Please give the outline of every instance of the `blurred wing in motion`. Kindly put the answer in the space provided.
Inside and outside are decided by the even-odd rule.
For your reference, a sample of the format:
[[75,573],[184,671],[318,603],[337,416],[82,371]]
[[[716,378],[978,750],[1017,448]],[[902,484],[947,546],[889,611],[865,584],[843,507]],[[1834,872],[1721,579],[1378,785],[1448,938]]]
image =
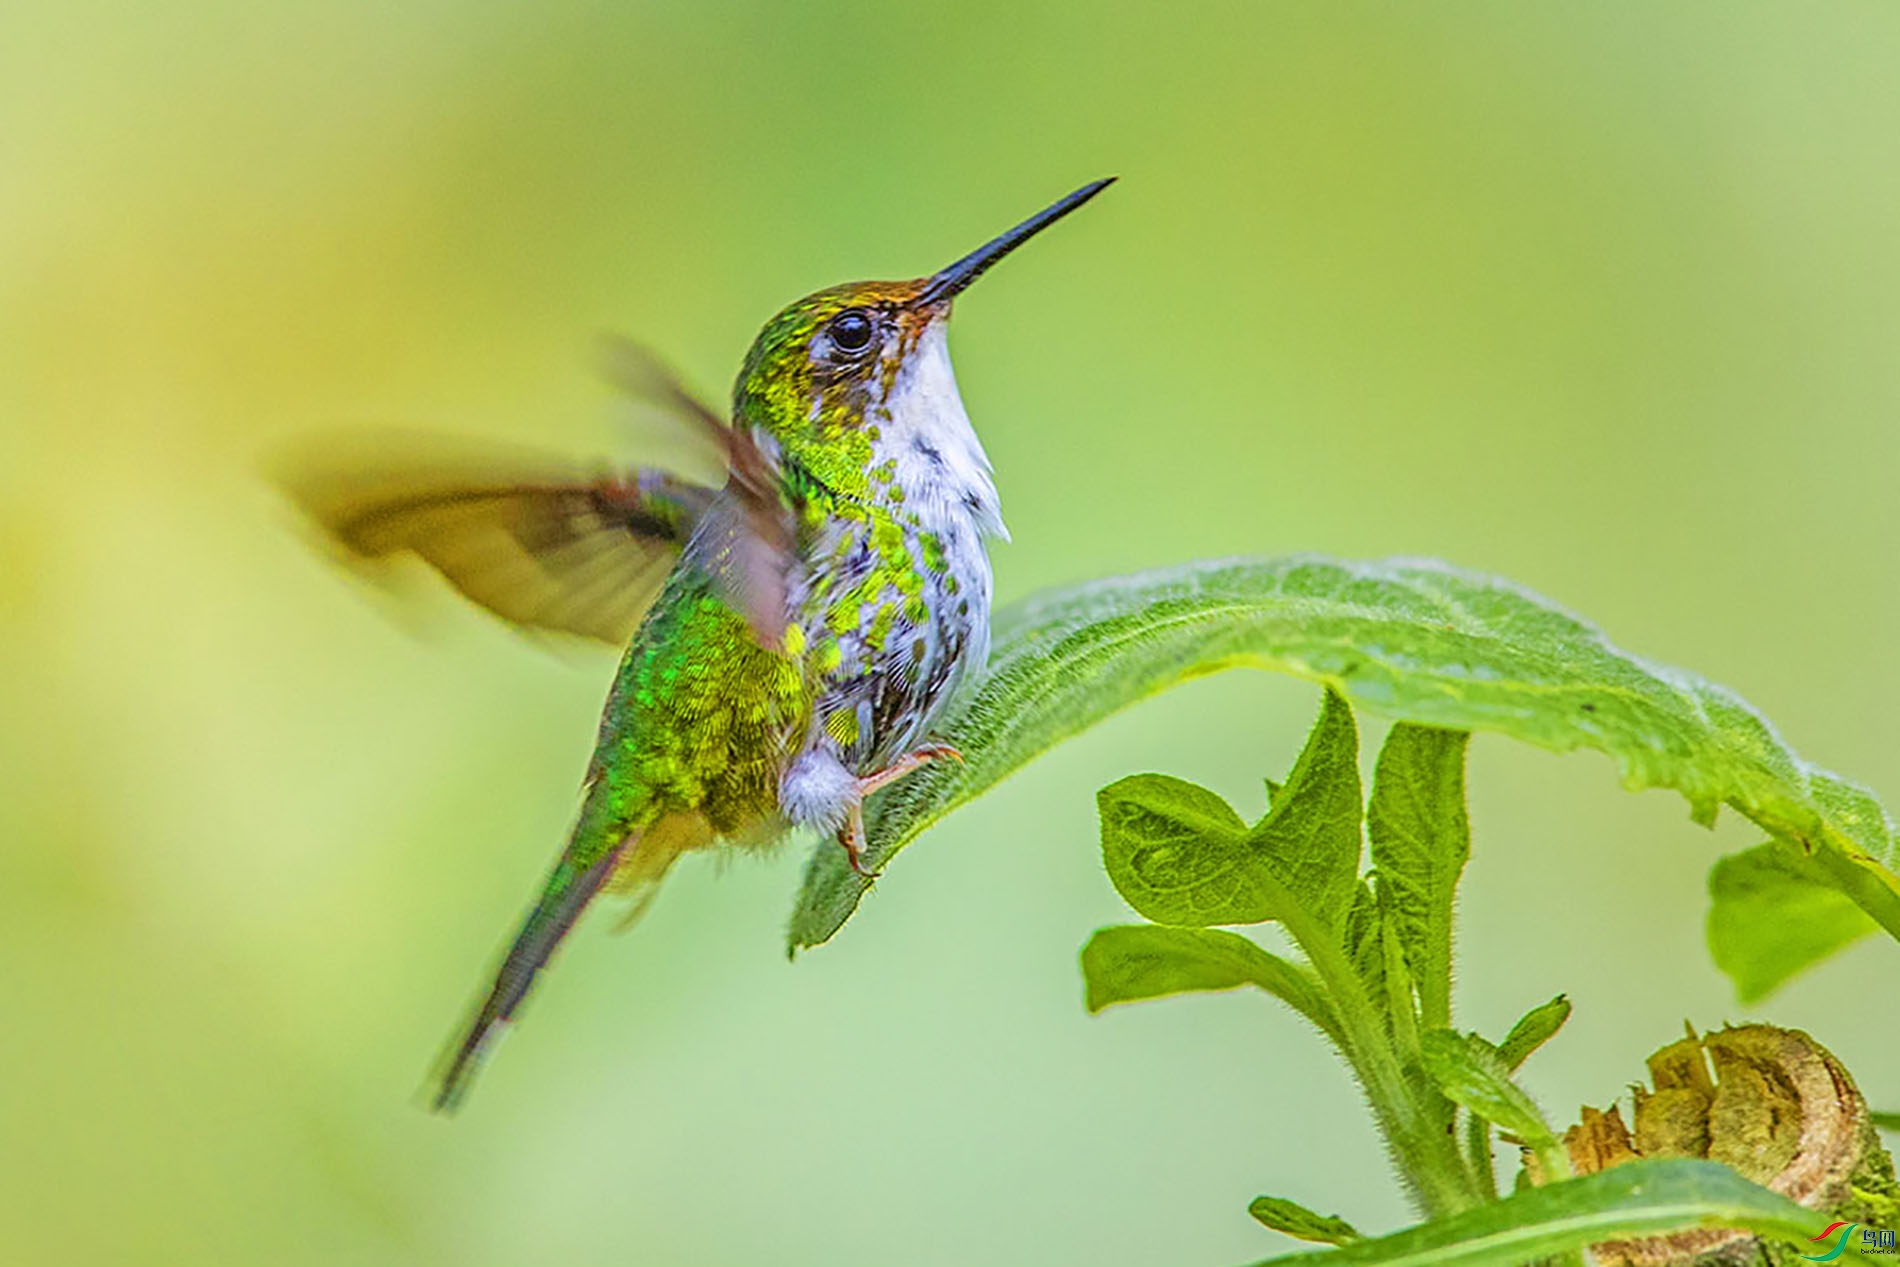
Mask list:
[[428,562],[469,598],[519,626],[574,634],[622,647],[628,642],[689,540],[697,540],[695,555],[765,646],[778,647],[784,634],[786,579],[795,526],[775,469],[749,433],[733,429],[690,393],[658,359],[640,345],[613,336],[602,341],[601,371],[620,394],[642,456],[658,463],[621,475],[589,471],[493,446],[404,433],[321,437],[280,464],[280,481],[295,502],[361,565],[375,565],[407,551]]
[[786,624],[787,583],[796,527],[794,517],[782,494],[779,473],[748,431],[731,428],[685,389],[670,369],[644,346],[614,335],[601,340],[600,369],[629,407],[627,423],[644,453],[659,444],[667,448],[668,467],[692,473],[714,469],[724,472],[726,495],[709,505],[694,548],[694,560],[713,577],[726,601],[745,616],[761,646],[780,647]]
[[517,625],[585,636],[618,646],[628,642],[714,495],[711,490],[649,468],[623,476],[587,474],[552,463],[458,442],[398,434],[324,439],[321,452],[292,457],[281,480],[292,499],[361,565],[375,565],[409,551],[430,564],[466,596]]
[[685,387],[674,373],[651,349],[620,336],[603,334],[597,346],[597,370],[618,396],[615,417],[630,453],[638,454],[641,464],[664,468],[691,482],[715,488],[726,481],[733,433],[726,421]]

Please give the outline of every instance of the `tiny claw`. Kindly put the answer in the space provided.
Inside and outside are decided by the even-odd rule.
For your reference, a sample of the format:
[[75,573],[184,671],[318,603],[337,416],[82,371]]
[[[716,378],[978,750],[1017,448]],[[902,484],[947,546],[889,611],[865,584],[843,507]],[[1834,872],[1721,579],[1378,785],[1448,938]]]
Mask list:
[[866,850],[862,842],[850,840],[841,835],[837,843],[845,850],[848,863],[853,872],[867,881],[875,881],[881,873],[866,868],[864,861]]
[[879,873],[866,869],[864,862],[866,844],[861,807],[853,806],[846,822],[837,835],[837,842],[843,848],[852,871],[867,881],[875,881]]

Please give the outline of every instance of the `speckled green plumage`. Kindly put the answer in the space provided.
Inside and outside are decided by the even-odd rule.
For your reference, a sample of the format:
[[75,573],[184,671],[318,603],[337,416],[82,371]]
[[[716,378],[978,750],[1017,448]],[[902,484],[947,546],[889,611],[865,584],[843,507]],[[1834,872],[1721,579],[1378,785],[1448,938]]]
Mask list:
[[807,357],[800,354],[826,322],[849,308],[901,300],[916,284],[856,283],[820,291],[782,310],[761,330],[740,372],[734,394],[734,412],[773,435],[810,483],[836,496],[830,500],[864,499],[870,495],[873,437],[865,426],[862,384],[846,378],[827,382]]
[[[812,688],[804,657],[759,646],[745,620],[726,603],[703,574],[684,569],[675,576],[624,659],[608,702],[590,778],[588,830],[623,835],[666,813],[697,813],[719,835],[737,835],[769,817],[774,811],[779,758],[789,734],[801,727],[811,708]],[[589,845],[589,858],[603,856],[611,841]]]

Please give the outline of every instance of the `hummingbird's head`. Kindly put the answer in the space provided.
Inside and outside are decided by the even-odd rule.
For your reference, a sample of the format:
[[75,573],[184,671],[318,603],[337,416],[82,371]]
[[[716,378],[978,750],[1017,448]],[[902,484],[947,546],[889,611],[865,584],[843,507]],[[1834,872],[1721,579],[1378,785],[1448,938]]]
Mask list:
[[[734,405],[737,421],[759,428],[777,441],[782,453],[834,493],[866,500],[901,485],[893,463],[873,459],[900,438],[909,449],[951,462],[968,456],[988,488],[988,466],[975,442],[950,368],[945,335],[953,299],[1002,257],[1097,194],[1113,177],[1088,184],[933,275],[909,281],[851,283],[821,290],[786,307],[766,324],[751,347],[736,384]],[[965,435],[974,454],[960,453]]]

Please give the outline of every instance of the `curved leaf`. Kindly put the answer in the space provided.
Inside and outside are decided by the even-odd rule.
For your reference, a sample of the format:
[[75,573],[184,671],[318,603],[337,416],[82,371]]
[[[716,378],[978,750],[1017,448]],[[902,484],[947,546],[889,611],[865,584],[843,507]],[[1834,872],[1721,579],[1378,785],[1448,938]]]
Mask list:
[[1507,1071],[1514,1073],[1525,1060],[1559,1031],[1571,1014],[1572,1006],[1565,995],[1559,994],[1549,1001],[1530,1010],[1517,1021],[1497,1049]]
[[[967,757],[965,763],[936,763],[891,787],[869,809],[869,860],[878,867],[943,815],[987,790],[1041,752],[1132,703],[1190,678],[1241,665],[1285,671],[1329,686],[1358,705],[1396,720],[1455,729],[1494,731],[1559,752],[1591,747],[1612,757],[1627,788],[1670,787],[1687,797],[1695,820],[1708,825],[1726,802],[1788,844],[1816,856],[1869,914],[1900,937],[1900,850],[1893,821],[1870,792],[1798,759],[1764,718],[1732,692],[1685,671],[1661,666],[1618,649],[1596,627],[1511,582],[1419,559],[1352,563],[1311,556],[1199,563],[1042,593],[1000,614],[987,669],[937,729]],[[848,919],[867,886],[834,847],[816,850],[789,928],[792,949],[822,943]]]
[[1156,922],[1181,926],[1204,926],[1260,922],[1274,917],[1273,902],[1253,872],[1264,865],[1256,859],[1244,820],[1218,795],[1191,782],[1160,774],[1131,775],[1097,792],[1104,864],[1117,888],[1137,911]]
[[1468,732],[1399,724],[1391,729],[1380,751],[1366,817],[1372,864],[1391,909],[1392,923],[1418,993],[1420,1017],[1427,1026],[1442,1027],[1449,1024],[1452,963],[1452,910],[1458,882],[1471,852],[1465,795],[1465,756]]
[[1526,1143],[1546,1167],[1544,1174],[1569,1174],[1553,1132],[1534,1102],[1510,1077],[1510,1071],[1497,1049],[1476,1034],[1461,1035],[1449,1029],[1434,1029],[1421,1036],[1421,1057],[1425,1070],[1448,1099]]
[[1351,1224],[1336,1216],[1323,1216],[1287,1199],[1262,1195],[1249,1204],[1249,1214],[1266,1227],[1297,1239],[1325,1244],[1342,1245],[1363,1238]]
[[1876,925],[1818,860],[1772,841],[1719,859],[1708,876],[1710,903],[1706,924],[1706,939],[1714,962],[1735,984],[1741,1003],[1755,1003],[1800,970],[1871,932]]
[[1097,796],[1104,867],[1121,897],[1146,918],[1160,924],[1200,927],[1288,919],[1288,905],[1299,906],[1324,928],[1337,930],[1354,898],[1362,849],[1360,825],[1362,806],[1357,758],[1357,736],[1350,708],[1331,692],[1299,758],[1268,814],[1250,829],[1216,794],[1185,781],[1159,774],[1132,775],[1102,789]]
[[1524,1190],[1505,1199],[1377,1238],[1354,1241],[1336,1250],[1300,1252],[1263,1261],[1281,1267],[1361,1267],[1508,1267],[1604,1241],[1636,1238],[1696,1228],[1735,1227],[1780,1240],[1806,1240],[1826,1219],[1767,1188],[1750,1182],[1722,1164],[1699,1160],[1647,1160],[1623,1164],[1588,1176]]
[[[1532,1009],[1517,1021],[1497,1049],[1497,1055],[1507,1075],[1515,1073],[1525,1060],[1554,1035],[1568,1019],[1572,1006],[1565,995],[1559,994],[1549,1001]],[[1487,1196],[1495,1196],[1495,1162],[1491,1141],[1491,1123],[1481,1114],[1472,1112],[1466,1118],[1466,1154],[1475,1174]]]
[[1081,952],[1087,1009],[1094,1014],[1114,1005],[1192,992],[1221,991],[1252,984],[1288,1004],[1340,1046],[1345,1046],[1334,1007],[1314,973],[1305,965],[1274,955],[1242,935],[1225,930],[1139,924],[1111,926],[1097,930]]

